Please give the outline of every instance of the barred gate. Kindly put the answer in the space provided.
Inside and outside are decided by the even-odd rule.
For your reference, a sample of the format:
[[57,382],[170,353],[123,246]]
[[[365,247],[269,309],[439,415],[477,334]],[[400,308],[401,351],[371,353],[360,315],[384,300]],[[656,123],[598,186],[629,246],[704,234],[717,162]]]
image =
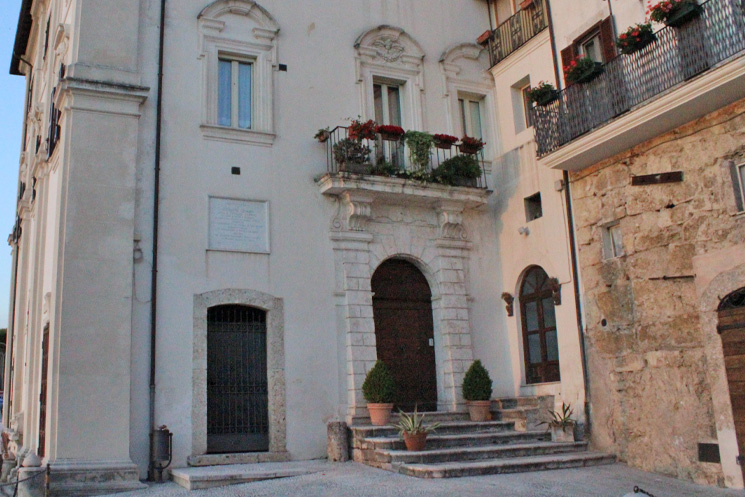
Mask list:
[[208,309],[207,360],[207,444],[209,453],[232,453],[268,451],[269,441],[266,317],[266,311],[250,307],[237,305],[224,305]]

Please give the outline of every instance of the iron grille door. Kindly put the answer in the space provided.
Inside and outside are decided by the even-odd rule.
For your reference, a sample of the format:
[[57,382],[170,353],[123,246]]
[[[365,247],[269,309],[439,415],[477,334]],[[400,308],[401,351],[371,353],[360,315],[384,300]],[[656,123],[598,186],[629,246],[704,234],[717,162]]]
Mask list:
[[212,307],[208,312],[207,426],[208,453],[258,452],[269,450],[268,394],[266,334],[266,312],[258,309],[236,305]]

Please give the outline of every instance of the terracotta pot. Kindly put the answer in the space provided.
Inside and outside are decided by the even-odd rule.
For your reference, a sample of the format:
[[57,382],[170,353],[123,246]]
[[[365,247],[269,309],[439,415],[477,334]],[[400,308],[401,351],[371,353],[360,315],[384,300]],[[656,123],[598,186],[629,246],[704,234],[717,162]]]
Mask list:
[[467,401],[467,405],[471,421],[478,422],[482,422],[491,420],[491,400],[485,401]]
[[406,447],[408,451],[423,451],[426,445],[427,432],[421,432],[414,434],[404,432],[403,436]]
[[572,443],[575,441],[574,436],[574,429],[575,425],[572,424],[564,428],[557,426],[551,425],[551,433],[553,442],[562,443]]
[[391,412],[393,407],[393,403],[368,403],[367,406],[370,416],[372,425],[377,426],[384,426],[388,424],[391,416]]

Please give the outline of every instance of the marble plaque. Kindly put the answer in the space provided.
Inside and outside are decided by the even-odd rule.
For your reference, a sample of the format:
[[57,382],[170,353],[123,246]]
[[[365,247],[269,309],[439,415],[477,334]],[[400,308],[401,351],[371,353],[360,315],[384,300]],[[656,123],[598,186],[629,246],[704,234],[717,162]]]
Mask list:
[[267,202],[229,199],[210,197],[209,202],[209,250],[244,252],[251,253],[269,253],[269,239],[268,206]]

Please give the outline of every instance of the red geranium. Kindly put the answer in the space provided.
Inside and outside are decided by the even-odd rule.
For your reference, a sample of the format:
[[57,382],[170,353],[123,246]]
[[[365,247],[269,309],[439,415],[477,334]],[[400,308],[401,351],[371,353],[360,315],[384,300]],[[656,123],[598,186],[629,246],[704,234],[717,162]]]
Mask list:
[[404,129],[399,126],[391,125],[378,125],[375,129],[376,132],[380,134],[388,135],[401,136],[405,133]]
[[443,143],[451,144],[451,145],[457,142],[458,138],[454,136],[445,134],[435,134],[433,137],[436,142]]

